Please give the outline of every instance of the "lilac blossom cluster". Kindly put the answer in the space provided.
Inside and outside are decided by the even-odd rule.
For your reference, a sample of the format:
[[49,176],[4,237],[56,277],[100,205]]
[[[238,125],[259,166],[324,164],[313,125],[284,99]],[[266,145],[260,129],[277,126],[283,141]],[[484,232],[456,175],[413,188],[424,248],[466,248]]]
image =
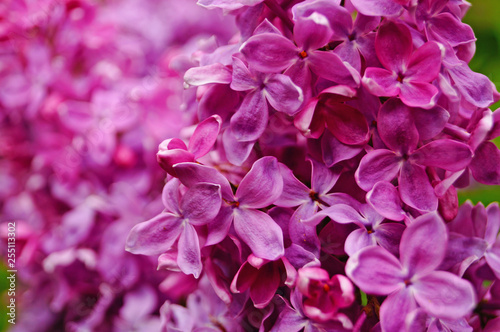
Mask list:
[[218,0],[176,1],[7,0],[0,4],[0,138],[0,212],[3,219],[17,222],[17,265],[22,293],[19,320],[13,331],[430,331],[500,331],[500,206],[496,203],[458,206],[457,189],[478,183],[500,185],[500,149],[491,141],[500,135],[500,111],[488,109],[500,96],[488,78],[467,66],[475,51],[474,31],[461,21],[470,5],[464,0]]
[[153,216],[163,210],[160,197],[165,174],[157,164],[155,154],[158,145],[164,137],[178,136],[196,122],[195,93],[183,89],[182,73],[197,62],[190,55],[200,47],[215,48],[219,43],[226,43],[235,32],[234,22],[215,12],[207,12],[193,2],[127,0],[123,1],[49,0],[40,1],[2,0],[0,4],[0,231],[2,257],[7,257],[7,222],[16,223],[16,319],[10,330],[22,332],[35,331],[159,331],[161,327],[160,308],[167,299],[177,302],[198,287],[190,277],[174,272],[156,273],[155,259],[131,254],[124,250],[126,238],[131,228],[140,220]]
[[[500,152],[492,140],[500,135],[500,112],[488,109],[500,96],[487,76],[473,72],[468,65],[476,49],[473,29],[460,21],[470,5],[464,0],[361,0],[251,1],[199,0],[197,4],[233,15],[239,31],[228,43],[210,51],[198,50],[198,65],[184,72],[185,87],[196,92],[198,121],[188,140],[172,137],[159,144],[158,162],[168,174],[162,195],[163,212],[133,227],[126,241],[126,251],[158,258],[158,270],[178,271],[194,277],[202,286],[211,288],[210,297],[198,292],[188,296],[186,307],[166,301],[163,312],[163,328],[168,331],[427,331],[497,331],[500,327],[500,236],[500,209],[498,203],[458,206],[457,190],[476,182],[488,185],[500,185]],[[212,303],[209,310],[200,310],[199,302]]]

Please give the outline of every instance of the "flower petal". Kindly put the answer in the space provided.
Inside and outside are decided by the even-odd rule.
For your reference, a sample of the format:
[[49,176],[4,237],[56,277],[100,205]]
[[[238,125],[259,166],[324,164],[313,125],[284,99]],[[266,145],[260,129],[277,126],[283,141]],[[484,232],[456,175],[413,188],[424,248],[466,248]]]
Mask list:
[[218,213],[221,206],[221,200],[220,185],[208,183],[197,183],[188,189],[188,190],[183,196],[180,202],[180,207],[183,214],[184,218],[188,219],[188,222],[194,225],[202,225],[212,221]]
[[371,190],[376,183],[380,181],[391,181],[397,176],[401,167],[401,158],[391,151],[383,149],[378,149],[370,152],[361,159],[359,166],[355,174],[356,181],[361,188],[366,191]]
[[493,142],[484,142],[476,149],[474,157],[470,165],[470,169],[473,176],[477,181],[484,184],[493,185],[500,185],[500,151]]
[[231,128],[227,128],[223,134],[223,144],[225,153],[227,158],[229,162],[237,166],[242,165],[249,156],[254,146],[255,141],[243,142],[238,141],[233,135],[230,129]]
[[372,246],[361,249],[348,259],[345,269],[347,276],[365,293],[376,295],[388,295],[400,289],[404,288],[404,280],[403,269],[398,259],[383,248],[376,246]]
[[415,274],[421,275],[425,275],[437,268],[445,257],[446,248],[448,239],[446,227],[443,220],[439,217],[437,213],[428,213],[415,219],[406,229],[401,238],[400,251],[400,257],[402,266],[408,270],[411,277]]
[[264,95],[273,108],[288,115],[292,116],[296,114],[304,100],[301,88],[294,84],[289,76],[279,74],[271,75],[266,79],[265,84]]
[[293,173],[286,165],[279,163],[280,172],[282,176],[283,180],[283,190],[278,200],[274,204],[278,206],[285,207],[294,207],[304,203],[310,201],[309,193],[310,189],[295,177]]
[[474,288],[470,282],[459,277],[451,273],[443,271],[435,271],[421,278],[416,282],[412,286],[415,298],[418,304],[431,315],[439,318],[448,319],[458,319],[463,317],[470,313],[476,306],[476,297]]
[[[389,21],[380,27],[377,34],[375,44],[376,54],[383,66],[391,71],[398,73],[402,73],[407,66],[408,63],[413,50],[413,46],[412,37],[409,29],[405,25],[396,23]],[[390,9],[390,3],[395,6],[394,2],[390,0],[378,0],[374,1],[363,1],[366,2],[378,3],[385,2]],[[368,14],[361,12],[366,15]]]
[[400,88],[401,91],[399,96],[404,103],[411,107],[432,108],[436,103],[436,99],[439,91],[434,85],[428,83],[424,83],[413,81],[408,81],[403,83]]
[[411,291],[407,287],[391,295],[385,299],[380,308],[380,318],[383,331],[405,331],[405,321],[408,314],[417,308],[416,303]]
[[359,228],[359,229],[352,231],[346,239],[344,249],[349,256],[353,256],[356,252],[366,247],[371,246],[377,245],[377,243],[374,235],[367,232],[365,228]]
[[351,0],[353,6],[361,13],[368,16],[397,16],[403,11],[403,7],[399,4],[393,1],[389,0]]
[[194,67],[187,70],[184,76],[184,81],[189,85],[194,86],[198,86],[213,83],[225,84],[229,84],[232,79],[232,75],[231,71],[227,67],[220,63],[215,63],[210,65],[199,67]]
[[131,230],[126,241],[126,250],[134,254],[153,255],[157,255],[162,253],[168,251],[177,239],[182,230],[181,225],[183,220],[178,217],[169,213],[162,213],[149,220],[135,225]]
[[201,256],[198,236],[193,226],[189,223],[185,223],[184,228],[179,238],[178,247],[178,251],[177,262],[179,267],[183,273],[188,275],[192,273],[195,278],[199,277],[202,270]]
[[271,156],[266,156],[256,161],[249,172],[245,176],[240,183],[236,192],[235,196],[241,207],[245,206],[255,208],[262,208],[274,203],[281,195],[283,188],[283,180],[280,171],[278,162],[276,158]]
[[370,92],[376,96],[385,96],[390,97],[395,96],[399,94],[400,90],[399,85],[397,80],[397,76],[394,72],[381,68],[370,67],[365,70],[364,76],[362,80],[363,84]]
[[326,113],[326,123],[328,130],[341,142],[350,145],[361,145],[366,143],[369,138],[369,128],[366,119],[360,111],[350,106],[344,104],[327,101],[324,104],[324,110]]
[[248,94],[244,99],[239,109],[232,117],[230,123],[231,132],[235,138],[239,141],[247,142],[257,140],[262,134],[266,128],[268,120],[268,107],[262,90],[258,89]]
[[274,295],[280,284],[280,279],[281,277],[277,268],[276,268],[274,263],[268,263],[261,267],[258,271],[258,276],[252,285],[250,289],[250,296],[256,308],[264,308],[273,299]]
[[330,40],[333,32],[330,26],[328,19],[323,15],[316,11],[307,16],[298,17],[293,29],[294,39],[298,46],[302,48],[302,50],[307,51],[310,49],[314,50],[326,46]]
[[470,162],[472,158],[472,152],[466,144],[448,139],[442,139],[433,141],[423,146],[417,150],[411,155],[410,159],[418,165],[439,167],[451,171],[459,171],[465,168]]
[[264,34],[255,35],[248,39],[242,46],[240,50],[245,56],[250,66],[256,70],[261,72],[278,73],[287,68],[299,59],[299,51],[292,41],[280,35],[273,33],[262,33]]
[[431,82],[438,77],[441,67],[441,61],[442,57],[441,50],[436,42],[427,42],[416,50],[411,56],[408,64],[408,68],[404,74],[406,78],[421,82]]
[[438,199],[431,184],[428,176],[423,167],[408,162],[404,162],[400,172],[399,181],[399,187],[398,187],[402,201],[412,207],[422,211],[435,211],[438,206]]
[[259,85],[255,78],[242,60],[234,56],[233,55],[233,59],[232,68],[233,68],[232,75],[232,80],[230,86],[232,90],[239,91],[245,91],[254,89],[259,88]]
[[[332,52],[324,51],[314,51],[309,53],[308,57],[305,59],[312,71],[318,76],[337,83],[349,86],[355,87],[359,86],[360,81],[359,73],[351,66],[343,62],[338,55]],[[349,69],[350,66],[352,70]]]
[[281,229],[271,217],[262,211],[238,208],[234,210],[234,227],[237,234],[250,248],[255,256],[265,259],[271,260],[275,260],[284,255],[283,233]]
[[209,183],[216,184],[220,185],[221,189],[222,197],[227,200],[233,200],[233,195],[231,187],[228,180],[219,172],[215,168],[199,164],[197,163],[187,162],[185,163],[180,163],[175,165],[174,169],[178,176],[178,178],[182,184],[189,188],[193,186],[198,183],[203,182]]
[[386,218],[391,220],[400,221],[404,220],[405,213],[402,208],[402,203],[399,194],[397,190],[390,182],[386,181],[381,181],[376,183],[372,189],[367,193],[366,198],[367,202],[380,214]]

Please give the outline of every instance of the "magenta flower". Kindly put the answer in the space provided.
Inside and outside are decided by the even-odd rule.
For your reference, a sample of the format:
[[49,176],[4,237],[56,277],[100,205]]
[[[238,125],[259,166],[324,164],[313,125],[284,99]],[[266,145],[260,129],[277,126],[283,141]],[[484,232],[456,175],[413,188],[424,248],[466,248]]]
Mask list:
[[220,211],[212,223],[208,224],[208,235],[206,245],[215,244],[223,240],[228,233],[232,222],[236,233],[250,248],[255,256],[272,261],[282,257],[284,253],[283,237],[282,230],[268,214],[259,210],[273,204],[279,197],[283,189],[283,180],[279,170],[277,159],[273,157],[264,157],[255,162],[250,170],[241,181],[234,195],[227,179],[221,174],[212,168],[192,163],[178,163],[174,168],[180,179],[187,187],[192,187],[201,182],[216,183],[221,189],[223,203]]
[[177,263],[182,271],[187,274],[192,274],[198,279],[202,269],[199,239],[195,227],[207,224],[215,218],[221,206],[221,189],[219,185],[206,183],[200,183],[190,187],[180,199],[178,179],[173,179],[164,186],[163,199],[165,211],[150,220],[138,224],[132,228],[127,239],[126,250],[135,254],[152,255],[158,255],[171,249],[174,244],[178,239],[178,250]]
[[175,138],[166,140],[161,143],[157,155],[158,164],[168,173],[174,175],[173,165],[182,162],[194,161],[208,153],[212,148],[219,133],[222,120],[218,115],[214,115],[199,123],[190,139],[187,147],[182,140]]
[[414,220],[403,234],[400,246],[400,260],[386,250],[377,246],[367,247],[359,251],[348,260],[345,271],[351,280],[366,293],[380,295],[389,295],[380,308],[380,316],[382,329],[389,331],[404,331],[405,321],[408,314],[419,306],[433,317],[448,319],[458,319],[471,312],[476,303],[476,297],[472,284],[448,272],[436,270],[445,256],[447,237],[446,227],[441,219],[435,213],[429,213]]
[[[466,144],[448,139],[444,139],[433,141],[416,149],[419,141],[419,132],[413,120],[412,110],[397,99],[390,99],[381,107],[378,117],[378,131],[382,140],[390,150],[382,149],[373,150],[363,157],[356,172],[356,180],[360,187],[369,192],[378,181],[391,181],[398,175],[399,191],[403,202],[417,209],[425,211],[432,211],[437,209],[438,201],[424,167],[438,167],[452,171],[463,170],[469,163],[472,156],[470,149]],[[431,127],[438,123],[432,123]]]
[[322,322],[330,320],[345,321],[350,321],[347,317],[338,311],[342,308],[349,307],[354,301],[354,288],[350,280],[342,275],[335,275],[330,278],[327,271],[323,269],[315,267],[305,267],[298,270],[297,277],[297,289],[304,297],[303,306],[304,314],[311,319]]
[[256,308],[263,308],[269,304],[273,298],[279,286],[283,283],[291,288],[295,280],[296,272],[285,257],[279,259],[274,261],[269,261],[257,257],[251,254],[237,272],[231,284],[231,292],[238,293],[244,292],[249,289],[250,296]]
[[439,90],[431,83],[437,78],[441,68],[441,51],[437,43],[431,42],[426,43],[414,51],[412,36],[409,29],[403,24],[388,22],[380,27],[375,42],[375,50],[380,61],[384,68],[368,67],[363,78],[363,84],[376,96],[399,96],[406,105],[414,107],[430,108],[435,105]]

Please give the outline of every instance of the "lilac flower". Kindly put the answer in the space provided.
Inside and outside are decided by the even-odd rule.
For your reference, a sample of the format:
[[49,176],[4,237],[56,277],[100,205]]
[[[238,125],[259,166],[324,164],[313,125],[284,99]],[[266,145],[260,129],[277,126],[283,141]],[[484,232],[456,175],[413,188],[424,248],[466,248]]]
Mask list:
[[437,43],[431,42],[426,43],[414,51],[411,33],[406,26],[398,23],[388,22],[380,27],[375,42],[375,49],[378,57],[384,68],[368,67],[363,78],[363,84],[376,96],[399,96],[406,105],[414,107],[430,108],[435,106],[438,89],[430,83],[437,78],[441,67],[441,51]]
[[381,138],[390,150],[382,149],[373,150],[363,157],[356,172],[356,179],[361,188],[368,191],[379,181],[390,181],[398,175],[399,189],[403,202],[417,209],[428,211],[436,210],[438,201],[424,167],[438,167],[449,170],[460,170],[465,168],[471,160],[472,154],[467,145],[453,140],[445,139],[433,141],[417,149],[419,133],[412,118],[412,110],[396,99],[390,99],[381,107],[378,118],[378,131]]
[[292,286],[295,280],[296,273],[295,269],[291,266],[287,259],[283,257],[275,261],[269,261],[250,255],[237,272],[231,284],[231,291],[234,293],[244,292],[249,289],[250,296],[256,308],[263,308],[269,304],[273,298],[278,288],[283,282],[288,286]]
[[449,319],[458,319],[469,313],[474,307],[476,303],[475,293],[470,283],[448,272],[436,271],[445,254],[447,239],[446,227],[441,219],[435,213],[429,213],[414,220],[403,234],[400,246],[400,260],[381,247],[367,247],[359,251],[347,261],[346,272],[350,279],[366,293],[380,295],[389,295],[382,305],[380,311],[382,328],[388,331],[399,331],[404,330],[405,319],[412,310],[420,307],[433,317]]
[[255,162],[250,170],[241,181],[234,195],[227,179],[214,169],[196,164],[190,163],[181,163],[173,167],[182,183],[189,187],[195,186],[200,182],[216,183],[221,189],[223,204],[219,213],[209,226],[207,244],[214,244],[220,242],[227,234],[234,219],[234,228],[237,234],[250,248],[256,257],[273,261],[284,255],[283,236],[281,229],[269,215],[259,210],[275,202],[281,194],[283,187],[283,181],[279,169],[277,159],[273,157],[264,157]]
[[220,186],[206,183],[199,183],[188,189],[183,196],[179,199],[179,180],[173,179],[166,184],[163,194],[163,201],[165,205],[166,211],[152,219],[136,225],[131,231],[127,239],[126,250],[136,254],[155,255],[168,251],[178,239],[178,253],[177,262],[181,270],[187,274],[193,274],[196,278],[200,275],[202,268],[200,246],[197,232],[194,226],[204,225],[213,220],[219,211],[221,204]]

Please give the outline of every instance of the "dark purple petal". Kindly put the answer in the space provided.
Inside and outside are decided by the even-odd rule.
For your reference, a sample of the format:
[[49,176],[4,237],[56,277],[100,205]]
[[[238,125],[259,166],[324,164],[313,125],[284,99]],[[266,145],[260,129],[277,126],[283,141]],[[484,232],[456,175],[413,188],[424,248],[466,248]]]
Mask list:
[[413,293],[418,304],[431,315],[435,317],[447,319],[458,319],[463,317],[472,312],[476,305],[476,298],[475,291],[470,282],[459,277],[451,273],[443,271],[436,271],[420,278],[412,285]]
[[266,79],[265,84],[264,94],[270,105],[278,111],[285,113],[291,116],[295,115],[304,101],[302,91],[298,86],[294,84],[289,76],[279,74],[271,75]]
[[428,83],[424,83],[413,81],[408,81],[401,85],[400,90],[400,97],[403,102],[407,105],[413,107],[429,108],[433,107],[436,103],[439,90],[433,85]]
[[178,176],[178,179],[187,187],[191,187],[200,182],[216,184],[220,185],[222,197],[227,200],[233,200],[233,195],[231,187],[226,177],[225,177],[214,168],[196,163],[180,163],[175,165],[174,169]]
[[177,263],[182,272],[188,275],[192,273],[195,278],[198,278],[202,270],[200,247],[197,233],[193,226],[188,223],[184,223],[184,229],[179,237]]
[[378,149],[370,152],[361,159],[360,164],[355,174],[356,181],[363,190],[368,191],[379,181],[391,181],[398,175],[403,159],[390,150]]
[[375,246],[363,248],[348,259],[345,269],[347,275],[360,289],[366,293],[376,295],[388,295],[405,287],[403,269],[397,258],[381,247]]
[[244,99],[239,109],[231,118],[231,132],[237,140],[247,142],[256,140],[261,136],[265,129],[268,121],[268,106],[261,89],[249,93]]
[[252,37],[245,43],[242,46],[240,51],[244,54],[250,66],[261,72],[277,73],[282,71],[287,68],[299,59],[299,51],[295,45],[288,39],[280,35],[272,33],[263,33]]
[[283,234],[281,229],[271,217],[262,211],[247,209],[234,209],[234,227],[237,234],[250,248],[255,256],[265,259],[271,260],[275,260],[283,256],[284,254]]
[[197,86],[213,83],[225,84],[229,84],[232,79],[232,75],[231,71],[227,67],[220,63],[215,63],[210,65],[199,67],[194,67],[187,70],[184,76],[184,80],[188,85]]
[[344,144],[332,135],[329,131],[325,131],[321,139],[322,158],[324,163],[327,167],[331,167],[337,163],[341,161],[350,159],[356,156],[363,150],[363,146],[353,146]]
[[252,285],[250,289],[250,296],[256,308],[263,308],[270,303],[280,284],[280,279],[281,277],[278,270],[273,263],[268,263],[261,267],[258,271],[258,276]]
[[403,233],[406,227],[402,224],[398,223],[383,223],[377,226],[374,234],[377,242],[380,246],[386,249],[394,255],[399,256],[399,250],[400,240]]
[[466,144],[448,139],[443,139],[439,140],[433,141],[423,146],[417,150],[411,155],[410,160],[420,165],[427,166],[433,166],[442,168],[451,171],[458,171],[463,169],[470,163],[472,156],[472,152]]
[[220,185],[208,183],[197,183],[188,189],[180,201],[180,207],[184,218],[188,219],[188,222],[194,225],[202,225],[212,221],[218,213],[221,206],[221,200]]
[[241,207],[262,208],[274,203],[281,195],[283,188],[283,180],[280,171],[278,162],[276,158],[271,156],[267,156],[260,159],[255,162],[250,170],[240,183],[236,192],[235,196]]
[[402,208],[402,203],[399,194],[398,190],[389,182],[385,181],[380,181],[375,184],[371,190],[367,193],[366,198],[367,202],[380,214],[386,218],[391,220],[400,221],[404,220],[405,213]]
[[188,151],[192,153],[196,159],[201,157],[208,153],[212,148],[216,140],[219,133],[220,127],[222,123],[222,119],[217,115],[213,115],[198,124],[193,134],[190,139],[188,146]]
[[126,250],[134,254],[153,255],[157,255],[162,253],[168,251],[177,239],[182,230],[182,219],[169,213],[162,213],[147,221],[138,224],[131,229],[126,241]]
[[251,265],[247,262],[244,262],[240,267],[233,279],[230,287],[232,292],[235,293],[245,292],[254,282],[258,275],[258,270]]
[[416,50],[410,57],[408,65],[408,69],[404,72],[405,78],[421,82],[430,82],[437,78],[441,68],[442,53],[437,43],[433,42],[427,42]]
[[330,102],[326,101],[324,105],[324,111],[326,114],[326,125],[330,132],[342,143],[350,145],[358,145],[365,144],[369,138],[369,128],[366,119],[360,111],[350,106],[343,104]]
[[448,237],[446,227],[442,219],[435,213],[428,213],[417,218],[410,224],[402,235],[400,247],[401,264],[408,272],[410,277],[416,274],[422,276],[427,274],[437,268],[445,256],[446,246]]
[[372,16],[398,16],[403,10],[403,6],[391,0],[351,0],[354,7],[361,13],[365,15]]
[[[407,65],[413,50],[412,37],[408,28],[404,25],[389,21],[380,27],[376,37],[375,46],[377,56],[384,67],[398,74],[404,72],[407,67]],[[384,0],[384,2],[391,3],[393,7],[395,4],[390,0]],[[365,1],[367,2],[378,3],[383,2],[380,0],[374,1]],[[368,13],[361,12],[366,15]],[[383,15],[375,15],[379,17]]]
[[430,183],[430,181],[423,167],[408,162],[404,162],[399,177],[399,191],[403,202],[416,209],[423,211],[435,211],[438,206],[438,199],[434,192],[434,190]]
[[295,23],[293,32],[295,41],[298,46],[302,48],[303,51],[314,50],[326,46],[330,40],[333,32],[326,17],[318,12],[314,12],[306,17],[299,17]]
[[400,91],[400,85],[397,80],[398,78],[397,74],[391,71],[381,68],[370,67],[366,69],[362,82],[364,86],[373,94],[377,96],[387,96],[389,97],[398,95]]
[[385,144],[392,150],[403,154],[407,154],[415,149],[418,143],[419,138],[417,129],[411,115],[411,110],[399,100],[394,97],[383,104],[379,111],[377,122],[378,133]]
[[207,224],[207,228],[208,232],[206,241],[204,246],[208,246],[216,244],[220,242],[225,238],[229,231],[233,217],[232,208],[228,206],[223,205],[220,210],[218,214],[211,222]]

